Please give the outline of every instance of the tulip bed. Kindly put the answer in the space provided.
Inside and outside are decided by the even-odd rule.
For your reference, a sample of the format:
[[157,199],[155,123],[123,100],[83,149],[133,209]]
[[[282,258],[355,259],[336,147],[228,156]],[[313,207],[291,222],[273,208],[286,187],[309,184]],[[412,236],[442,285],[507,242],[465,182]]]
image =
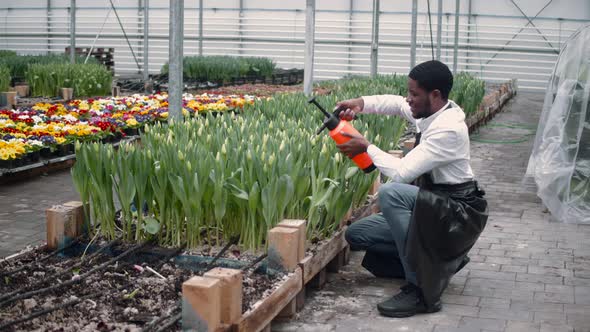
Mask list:
[[[90,202],[91,230],[109,239],[122,236],[129,241],[155,240],[162,245],[187,245],[192,248],[206,243],[216,245],[238,236],[243,247],[257,249],[264,245],[267,231],[284,218],[308,219],[308,238],[320,239],[333,233],[348,210],[362,204],[376,174],[363,175],[350,161],[339,153],[326,133],[316,137],[315,130],[322,124],[322,114],[314,107],[307,104],[307,98],[300,94],[284,94],[252,104],[241,116],[226,114],[216,117],[210,116],[148,127],[141,137],[141,150],[131,143],[123,143],[117,151],[111,146],[97,143],[76,145],[77,162],[72,171],[74,182],[84,202]],[[379,93],[406,94],[406,76],[381,76],[375,79],[354,78],[344,81],[322,83],[332,91],[330,95],[317,98],[329,110],[338,100]],[[404,133],[405,123],[400,118],[363,115],[353,125],[372,142],[385,150],[395,149],[400,136]],[[121,217],[116,218],[115,200],[121,203]]]
[[[54,155],[62,155],[70,150],[73,152],[73,143],[77,141],[85,142],[92,141],[111,141],[129,134],[136,134],[144,125],[158,122],[167,121],[168,113],[167,95],[157,94],[148,96],[137,95],[119,98],[103,98],[83,100],[75,100],[65,104],[39,103],[31,107],[25,107],[14,110],[0,110],[0,168],[9,168],[23,165],[28,162],[36,162],[40,156],[47,157]],[[223,112],[242,109],[246,105],[254,102],[254,96],[225,96],[195,95],[186,94],[184,98],[184,113],[186,117],[205,112]]]

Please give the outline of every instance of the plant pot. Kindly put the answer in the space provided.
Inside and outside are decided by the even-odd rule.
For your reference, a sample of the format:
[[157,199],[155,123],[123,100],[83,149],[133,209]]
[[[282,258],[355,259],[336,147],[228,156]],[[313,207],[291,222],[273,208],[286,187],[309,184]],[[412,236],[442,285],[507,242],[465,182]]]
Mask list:
[[0,160],[0,169],[10,169],[14,167],[13,164],[13,160]]
[[111,94],[112,92],[112,97],[118,97],[120,94],[120,87],[118,86],[113,86],[112,89]]
[[125,130],[125,134],[128,136],[135,136],[139,135],[139,128],[126,128]]
[[60,94],[62,98],[63,99],[67,101],[73,99],[73,88],[60,88]]
[[29,94],[29,87],[30,86],[22,84],[24,85],[16,85],[15,88],[16,92],[19,97],[27,97]]
[[70,143],[68,144],[63,144],[59,145],[55,153],[58,157],[61,157],[69,155],[74,153],[75,149],[74,144]]
[[39,152],[41,157],[46,158],[52,157],[51,156],[51,149],[48,147],[44,147],[46,148],[42,148]]
[[27,161],[31,163],[35,163],[39,161],[40,159],[40,151],[33,151],[35,152],[30,152],[26,155]]
[[0,106],[6,106],[13,107],[16,105],[16,101],[17,93],[16,91],[7,91],[9,92],[4,92],[0,93]]

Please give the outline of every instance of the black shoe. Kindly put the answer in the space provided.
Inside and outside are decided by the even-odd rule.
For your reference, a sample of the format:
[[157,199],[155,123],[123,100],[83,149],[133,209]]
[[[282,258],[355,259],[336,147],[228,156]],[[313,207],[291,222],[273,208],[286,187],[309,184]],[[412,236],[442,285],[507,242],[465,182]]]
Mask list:
[[400,292],[388,300],[378,304],[377,307],[381,315],[397,318],[409,317],[419,313],[431,313],[441,311],[441,305],[439,300],[432,306],[428,307],[424,302],[420,289],[413,284],[409,284],[402,287]]

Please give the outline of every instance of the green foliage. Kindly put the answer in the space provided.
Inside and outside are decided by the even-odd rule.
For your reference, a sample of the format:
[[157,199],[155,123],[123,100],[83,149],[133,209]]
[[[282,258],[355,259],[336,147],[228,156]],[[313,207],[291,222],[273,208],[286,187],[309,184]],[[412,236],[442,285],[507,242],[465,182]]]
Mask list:
[[[340,81],[326,81],[318,83],[318,87],[328,88],[337,93],[341,93],[350,98],[354,98],[362,95],[357,91],[367,91],[368,95],[391,94],[407,96],[407,76],[401,75],[379,75],[375,78],[371,78],[366,76],[350,76]],[[454,76],[454,81],[453,88],[450,93],[449,98],[461,106],[467,116],[477,111],[485,93],[485,81],[476,78],[470,74],[462,72]]]
[[12,56],[16,56],[16,52],[11,50],[0,50],[0,58],[8,57]]
[[[23,78],[25,77],[29,66],[35,64],[65,64],[70,63],[69,55],[64,54],[58,55],[25,55],[19,56],[7,54],[6,56],[0,56],[0,63],[9,67],[12,77],[19,78]],[[76,56],[76,63],[84,63],[86,57],[80,56]],[[87,64],[98,64],[98,61],[94,58],[90,57]]]
[[0,92],[4,92],[8,91],[9,87],[10,87],[11,79],[10,71],[8,67],[4,65],[0,65]]
[[[183,72],[184,78],[199,81],[228,81],[234,78],[242,77],[248,75],[253,75],[265,77],[270,77],[274,71],[276,66],[271,59],[258,57],[242,57],[220,56],[191,56],[183,58]],[[168,74],[168,62],[162,68],[161,73]]]
[[58,96],[60,88],[74,88],[74,92],[76,96],[92,96],[105,95],[110,93],[112,81],[112,73],[105,67],[98,64],[34,64],[29,66],[26,77],[26,81],[30,86],[32,96],[48,96],[46,97]]
[[449,98],[454,101],[463,108],[464,111],[467,116],[476,112],[478,109],[482,101],[485,94],[485,82],[468,73],[462,72],[454,76],[454,83]]

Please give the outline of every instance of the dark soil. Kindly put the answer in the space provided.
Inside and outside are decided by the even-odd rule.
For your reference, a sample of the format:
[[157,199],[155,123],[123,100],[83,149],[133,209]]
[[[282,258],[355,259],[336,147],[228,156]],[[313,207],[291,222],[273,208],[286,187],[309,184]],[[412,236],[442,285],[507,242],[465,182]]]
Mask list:
[[[10,327],[6,331],[137,331],[159,317],[170,317],[177,313],[180,304],[182,283],[199,272],[181,268],[172,261],[161,262],[162,257],[169,255],[174,251],[169,249],[148,247],[89,276],[79,283],[24,299],[2,304],[8,298],[1,298],[16,290],[18,295],[28,291],[55,285],[72,279],[105,262],[131,247],[131,245],[118,243],[102,253],[93,255],[91,250],[87,251],[83,265],[69,272],[67,269],[80,262],[80,256],[84,246],[67,250],[40,263],[34,262],[48,254],[41,247],[12,259],[0,262],[0,325],[40,310],[46,309],[94,293],[99,293],[77,304]],[[245,272],[243,286],[243,312],[247,311],[271,289],[277,286],[281,279],[277,276],[272,277],[265,274]],[[165,280],[145,270],[142,274],[134,265],[153,267]],[[21,271],[10,275],[5,274],[29,263],[33,263]],[[176,327],[170,330],[179,330],[181,324],[177,323]],[[103,241],[97,246],[104,246],[107,242]],[[68,257],[76,252],[76,256]]]

